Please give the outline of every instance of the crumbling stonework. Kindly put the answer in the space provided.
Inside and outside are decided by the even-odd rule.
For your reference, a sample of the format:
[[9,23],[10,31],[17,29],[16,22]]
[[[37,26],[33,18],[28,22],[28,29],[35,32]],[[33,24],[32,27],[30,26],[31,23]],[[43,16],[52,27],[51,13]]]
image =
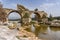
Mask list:
[[[22,20],[25,13],[23,12],[28,11],[29,12],[29,16],[33,13],[37,15],[38,18],[36,18],[39,22],[40,18],[42,18],[44,14],[47,18],[47,13],[46,13],[43,11],[38,11],[34,12],[36,11],[31,11],[26,8],[25,7],[21,5],[17,5],[17,10],[13,9],[4,8],[0,5],[2,8],[0,8],[0,21],[3,22],[7,22],[8,20],[8,14],[9,14],[13,12],[17,12],[21,17],[22,22],[25,21],[25,20]],[[26,18],[30,20],[26,20],[27,21],[29,22],[31,19],[30,18]]]

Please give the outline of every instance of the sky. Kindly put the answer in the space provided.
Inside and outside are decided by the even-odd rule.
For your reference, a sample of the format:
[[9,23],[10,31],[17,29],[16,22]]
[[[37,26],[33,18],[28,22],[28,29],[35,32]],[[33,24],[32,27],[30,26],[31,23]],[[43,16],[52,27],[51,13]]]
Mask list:
[[30,10],[35,10],[33,9],[38,8],[38,10],[43,11],[45,11],[48,15],[48,17],[51,13],[53,17],[54,16],[60,16],[60,0],[0,0],[0,1],[3,5],[4,9],[5,8],[17,9],[16,6],[18,4],[20,4],[24,6]]

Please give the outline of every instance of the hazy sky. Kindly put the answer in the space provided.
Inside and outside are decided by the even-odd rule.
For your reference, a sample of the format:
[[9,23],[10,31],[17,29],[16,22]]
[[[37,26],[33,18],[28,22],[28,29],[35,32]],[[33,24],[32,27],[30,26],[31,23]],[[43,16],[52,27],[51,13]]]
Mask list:
[[31,10],[34,10],[35,8],[39,8],[37,9],[42,10],[48,13],[49,16],[50,12],[53,16],[60,16],[60,0],[0,0],[2,3],[4,7],[5,8],[9,8],[16,9],[16,5],[19,4],[23,5],[27,8]]

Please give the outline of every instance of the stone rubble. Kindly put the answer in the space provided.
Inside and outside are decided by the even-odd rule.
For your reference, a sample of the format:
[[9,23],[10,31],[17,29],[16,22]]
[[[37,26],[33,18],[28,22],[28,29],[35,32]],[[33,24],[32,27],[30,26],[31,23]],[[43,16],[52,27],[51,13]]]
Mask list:
[[16,37],[17,31],[11,30],[7,27],[5,26],[0,26],[0,40],[18,40]]
[[[0,26],[0,40],[40,40],[42,39],[37,39],[39,38],[34,35],[34,33],[28,32],[22,28],[21,27],[19,31],[16,29],[11,29],[13,30],[10,29],[6,26]],[[19,38],[17,38],[18,35]],[[25,37],[24,38],[24,36],[25,36]]]
[[20,28],[18,32],[18,37],[19,35],[20,39],[25,40],[42,40],[37,38],[39,37],[36,37],[34,33],[29,32],[21,28]]

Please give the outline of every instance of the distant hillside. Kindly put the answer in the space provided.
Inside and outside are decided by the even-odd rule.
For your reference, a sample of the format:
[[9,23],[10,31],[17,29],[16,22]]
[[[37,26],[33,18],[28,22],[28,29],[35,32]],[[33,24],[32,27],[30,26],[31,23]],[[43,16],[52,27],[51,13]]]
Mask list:
[[7,19],[10,21],[18,21],[22,19],[20,19]]
[[56,16],[58,17],[54,17],[52,18],[56,19],[60,20],[60,16]]

